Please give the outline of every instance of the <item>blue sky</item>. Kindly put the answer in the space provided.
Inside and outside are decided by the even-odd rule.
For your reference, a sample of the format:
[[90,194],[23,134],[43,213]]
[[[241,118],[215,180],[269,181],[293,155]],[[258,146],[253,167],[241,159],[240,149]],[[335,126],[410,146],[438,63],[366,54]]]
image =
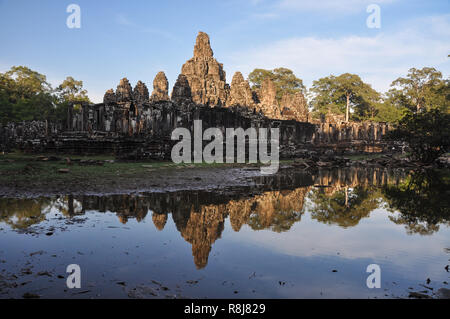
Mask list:
[[[111,0],[39,0],[0,0],[0,73],[15,65],[25,65],[45,75],[53,86],[58,85],[67,75],[82,80],[92,100],[99,103],[107,89],[116,87],[121,78],[127,77],[134,86],[139,79],[145,82],[151,92],[153,80],[158,71],[165,71],[171,88],[181,70],[182,64],[193,55],[193,48],[198,31],[208,32],[215,56],[224,66],[229,83],[235,71],[240,71],[246,76],[255,68],[289,67],[308,85],[320,77],[347,72],[356,73],[378,90],[385,91],[396,77],[406,75],[409,68],[429,66],[437,68],[448,78],[450,71],[450,5],[450,0],[321,0],[310,1],[300,0],[193,0],[175,1],[131,0],[127,1]],[[66,26],[67,6],[73,2],[81,7],[81,29],[70,29]],[[381,29],[371,29],[366,26],[367,6],[374,3],[381,7]]]

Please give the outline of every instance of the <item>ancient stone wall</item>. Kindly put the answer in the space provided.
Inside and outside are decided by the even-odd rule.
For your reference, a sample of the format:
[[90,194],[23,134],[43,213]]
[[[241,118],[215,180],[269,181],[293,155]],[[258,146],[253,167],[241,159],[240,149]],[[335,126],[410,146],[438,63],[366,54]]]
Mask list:
[[60,133],[64,131],[63,125],[59,123],[53,123],[45,121],[23,121],[25,122],[10,123],[0,128],[0,151],[9,151],[16,147],[25,150],[43,150],[48,140],[59,135]]
[[389,128],[385,123],[346,123],[338,120],[310,123],[306,100],[302,93],[286,94],[278,102],[276,86],[268,77],[257,91],[253,91],[240,72],[235,73],[230,87],[227,83],[223,66],[213,56],[209,36],[201,31],[197,37],[194,49],[194,57],[185,63],[169,97],[168,82],[164,72],[159,72],[153,82],[153,90],[151,96],[145,83],[138,81],[133,89],[127,78],[121,79],[115,90],[111,89],[105,92],[103,103],[92,105],[82,102],[69,104],[67,115],[67,121],[64,125],[35,122],[8,125],[0,130],[0,141],[3,149],[28,145],[35,145],[36,149],[66,152],[96,152],[152,154],[159,158],[167,158],[171,144],[171,132],[178,127],[184,127],[193,131],[194,120],[203,120],[203,130],[212,127],[219,127],[225,135],[225,128],[280,128],[280,148],[282,156],[294,156],[298,147],[305,148],[305,144],[320,148],[345,148],[352,147],[364,152],[378,143]]
[[391,143],[389,143],[382,138],[388,131],[392,129],[392,126],[387,123],[381,122],[326,122],[324,123],[315,123],[316,127],[316,133],[315,133],[312,141],[315,147],[325,149],[333,149],[348,153],[353,152],[378,152],[385,151],[389,148]]

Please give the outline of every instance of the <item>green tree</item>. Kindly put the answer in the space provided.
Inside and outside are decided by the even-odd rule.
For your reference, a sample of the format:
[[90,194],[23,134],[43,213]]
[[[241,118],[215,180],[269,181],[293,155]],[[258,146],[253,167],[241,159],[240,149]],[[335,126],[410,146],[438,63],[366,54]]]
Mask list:
[[403,106],[416,112],[424,109],[439,108],[445,112],[448,112],[449,104],[449,80],[444,81],[442,78],[442,73],[431,67],[425,67],[421,69],[411,68],[406,77],[400,77],[392,82],[391,86],[398,91],[394,91],[398,99],[398,103],[403,103]]
[[443,113],[450,113],[450,80],[442,80],[441,83],[431,88],[430,89],[430,93],[427,99],[431,108],[436,108],[440,109]]
[[47,82],[45,76],[24,66],[14,66],[7,72],[0,75],[0,106],[1,122],[4,124],[9,121],[40,120],[46,119],[53,110],[55,100],[52,94],[52,88]]
[[273,70],[256,69],[249,74],[248,79],[253,89],[257,89],[261,88],[263,82],[268,78],[272,80],[277,90],[277,99],[280,103],[282,96],[286,93],[290,93],[305,92],[305,87],[302,80],[296,77],[292,70],[285,68],[277,68]]
[[419,160],[425,163],[430,163],[449,150],[450,142],[450,114],[441,112],[439,109],[430,109],[432,110],[415,113],[408,111],[399,122],[395,130],[389,132],[387,138],[399,141],[403,141],[408,144],[412,151],[411,158]]
[[5,73],[6,77],[7,77],[15,81],[15,89],[16,98],[30,98],[38,94],[51,93],[52,89],[50,85],[46,80],[46,76],[30,69],[24,66],[13,66],[9,71]]
[[405,111],[405,109],[401,109],[397,108],[392,104],[388,101],[385,101],[378,103],[374,106],[376,110],[375,115],[371,120],[378,122],[384,122],[395,123],[399,121],[403,115]]
[[12,93],[14,89],[15,82],[11,79],[5,74],[0,73],[0,124],[5,124],[9,120],[13,118],[13,104],[11,100],[12,96]]
[[273,80],[274,74],[273,76],[273,71],[269,70],[256,68],[249,74],[248,79],[248,80],[251,85],[252,89],[257,89],[261,88],[262,84],[267,77],[268,79],[268,77]]
[[[65,122],[67,118],[67,110],[69,103],[74,102],[86,102],[91,103],[87,94],[87,92],[83,87],[83,81],[79,81],[70,76],[69,76],[56,88],[56,97],[58,102],[54,111],[53,118]],[[74,108],[79,110],[79,106],[80,105],[76,105],[78,108]]]
[[350,111],[353,110],[353,118],[358,120],[374,118],[377,110],[376,105],[380,100],[380,94],[376,91],[368,84],[364,83],[359,76],[355,74],[346,73],[339,76],[333,75],[314,81],[311,90],[313,94],[312,107],[316,114],[326,114],[330,112],[334,114],[344,114],[347,122],[350,118]]
[[83,89],[83,81],[76,81],[73,77],[69,76],[63,82],[56,90],[58,98],[60,102],[76,102],[81,101],[90,102],[89,97],[88,99],[87,91]]
[[400,90],[395,89],[391,89],[386,93],[384,95],[383,100],[375,105],[376,111],[375,116],[371,119],[375,121],[382,122],[397,123],[401,119],[405,112],[409,109],[408,104],[409,103],[406,98]]
[[14,122],[36,120],[64,121],[67,115],[67,103],[74,101],[83,101],[90,102],[86,90],[82,89],[83,82],[75,80],[71,77],[67,77],[61,85],[55,90],[52,89],[45,76],[24,66],[13,66],[10,70],[4,73],[0,73],[0,121],[2,125],[8,122]]

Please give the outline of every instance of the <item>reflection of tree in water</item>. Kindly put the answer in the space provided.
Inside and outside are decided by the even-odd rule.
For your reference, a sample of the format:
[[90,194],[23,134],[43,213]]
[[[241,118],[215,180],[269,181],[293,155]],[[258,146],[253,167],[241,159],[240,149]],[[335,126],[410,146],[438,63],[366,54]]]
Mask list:
[[341,189],[335,189],[331,192],[326,192],[324,188],[316,189],[312,190],[309,196],[309,200],[311,201],[310,210],[312,218],[320,222],[327,224],[336,224],[344,228],[356,226],[362,218],[369,217],[371,211],[379,207],[380,203],[380,194],[375,187],[363,187],[357,186],[354,188],[345,187]]
[[389,185],[383,188],[383,194],[388,204],[388,208],[392,211],[398,211],[399,215],[389,217],[394,223],[405,226],[409,234],[416,233],[423,235],[429,235],[439,230],[439,224],[443,224],[450,225],[450,177],[447,171],[439,171],[429,170],[424,172],[414,172],[398,185]]
[[65,196],[59,197],[52,201],[52,207],[53,207],[59,211],[60,213],[66,217],[72,217],[76,215],[80,215],[84,214],[83,206],[81,202],[75,199],[73,195],[67,195],[69,196]]
[[[53,200],[0,200],[0,220],[25,228],[29,225],[39,223],[45,219],[45,212],[56,208],[65,216],[70,217],[83,214],[87,211],[114,212],[122,223],[126,223],[132,218],[142,222],[149,213],[157,230],[162,231],[167,223],[170,214],[176,227],[183,239],[191,244],[195,265],[200,269],[207,265],[209,255],[216,240],[220,238],[224,230],[225,220],[229,218],[232,229],[238,233],[246,223],[253,230],[267,229],[276,232],[288,231],[295,223],[300,221],[303,213],[306,193],[308,197],[312,217],[321,223],[334,224],[344,227],[353,227],[380,205],[382,197],[379,187],[387,183],[399,183],[398,179],[384,169],[372,170],[347,169],[339,170],[320,171],[313,177],[308,178],[291,176],[285,180],[272,179],[259,181],[258,187],[252,188],[235,189],[228,193],[198,191],[158,193],[151,193],[143,195],[83,196],[69,196],[59,197]],[[321,185],[327,187],[311,190],[311,185]],[[441,188],[436,194],[443,193]],[[398,219],[399,224],[405,221]]]
[[0,222],[3,222],[9,225],[14,229],[25,229],[33,225],[38,224],[45,220],[47,214],[51,208],[51,199],[26,199],[28,200],[20,199],[12,199],[0,198]]

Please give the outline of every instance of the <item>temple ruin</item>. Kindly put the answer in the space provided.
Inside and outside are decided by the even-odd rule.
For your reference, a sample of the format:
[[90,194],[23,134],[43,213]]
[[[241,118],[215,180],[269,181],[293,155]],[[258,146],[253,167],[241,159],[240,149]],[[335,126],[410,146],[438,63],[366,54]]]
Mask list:
[[326,119],[314,122],[310,117],[305,97],[302,93],[284,94],[280,102],[277,101],[275,84],[268,78],[258,91],[253,91],[240,72],[234,74],[231,85],[226,83],[226,74],[222,64],[215,59],[211,48],[209,36],[205,33],[199,31],[194,48],[193,57],[184,64],[170,96],[167,78],[163,71],[155,76],[151,96],[145,83],[138,81],[134,87],[126,78],[121,79],[116,89],[111,89],[105,92],[103,103],[93,104],[72,102],[68,107],[66,123],[29,122],[23,123],[11,123],[0,129],[0,144],[2,149],[20,148],[25,150],[73,153],[113,153],[117,155],[139,158],[168,158],[174,142],[170,139],[172,131],[178,127],[185,127],[193,131],[193,121],[199,119],[203,121],[203,128],[216,127],[221,129],[241,127],[245,129],[251,127],[280,128],[280,156],[285,157],[297,156],[298,151],[306,148],[366,151],[379,151],[385,147],[381,139],[390,127],[385,123],[360,123]]

